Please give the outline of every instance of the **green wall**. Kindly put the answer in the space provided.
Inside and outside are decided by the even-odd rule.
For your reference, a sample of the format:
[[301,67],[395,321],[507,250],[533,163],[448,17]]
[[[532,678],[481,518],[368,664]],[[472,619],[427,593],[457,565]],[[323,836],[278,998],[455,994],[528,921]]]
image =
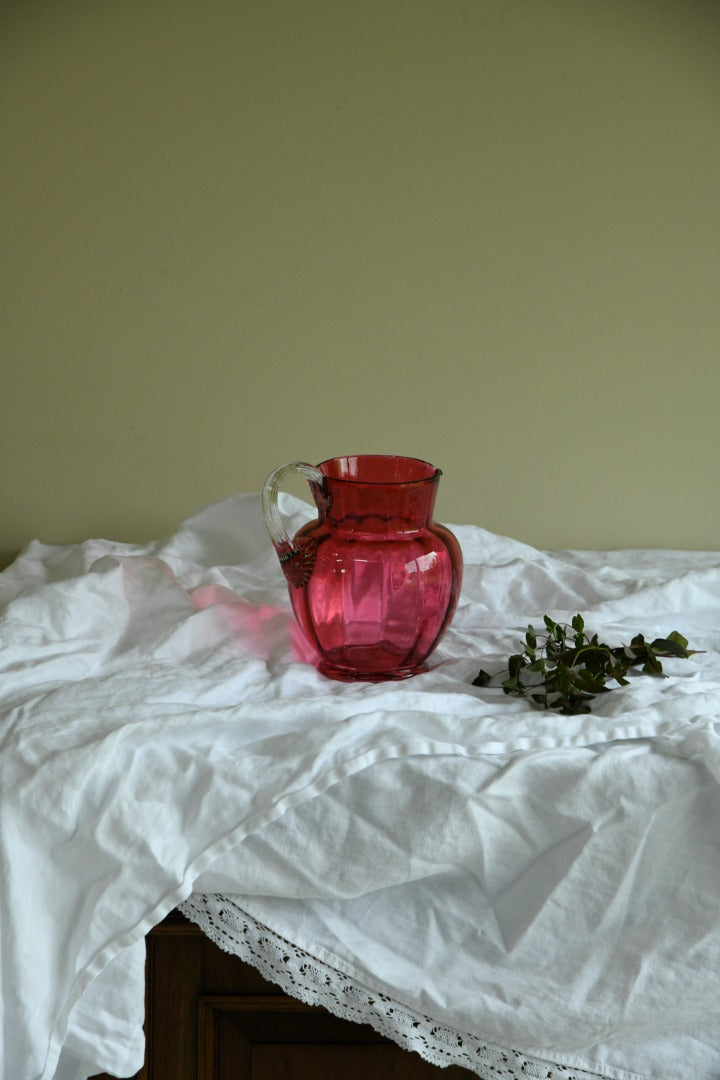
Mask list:
[[448,522],[472,522],[543,547],[720,547],[718,402],[720,393],[720,4],[687,0],[7,0],[0,4],[0,227],[1,232],[0,551],[6,556],[35,536],[55,544],[100,535],[133,542],[164,534],[198,507],[239,490],[258,490],[269,470],[285,461],[371,451],[425,456],[444,470],[436,516]]

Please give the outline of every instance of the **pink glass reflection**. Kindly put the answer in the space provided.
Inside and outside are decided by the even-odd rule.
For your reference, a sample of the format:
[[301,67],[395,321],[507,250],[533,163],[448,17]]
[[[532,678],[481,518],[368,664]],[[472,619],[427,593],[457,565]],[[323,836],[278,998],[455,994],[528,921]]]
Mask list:
[[[294,613],[306,639],[318,654],[318,670],[335,679],[374,681],[405,678],[426,669],[426,661],[439,642],[454,613],[461,585],[462,559],[459,543],[448,529],[431,520],[441,471],[419,459],[382,455],[335,457],[315,467],[300,462],[281,467],[269,476],[262,494],[268,528],[287,580]],[[309,482],[318,510],[318,519],[301,528],[291,541],[285,532],[277,508],[277,488],[289,471],[300,472]]]

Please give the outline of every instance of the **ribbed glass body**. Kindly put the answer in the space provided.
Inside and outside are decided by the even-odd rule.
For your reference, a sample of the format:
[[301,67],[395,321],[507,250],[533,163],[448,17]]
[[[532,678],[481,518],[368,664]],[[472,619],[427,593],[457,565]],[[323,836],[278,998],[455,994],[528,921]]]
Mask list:
[[334,679],[375,681],[407,677],[425,669],[427,659],[437,645],[454,613],[461,585],[462,555],[456,539],[448,529],[431,520],[441,471],[418,459],[392,456],[366,455],[331,459],[318,465],[308,477],[318,509],[319,519],[304,526],[288,544],[275,543],[288,581],[293,610],[305,637],[318,653],[318,669]]

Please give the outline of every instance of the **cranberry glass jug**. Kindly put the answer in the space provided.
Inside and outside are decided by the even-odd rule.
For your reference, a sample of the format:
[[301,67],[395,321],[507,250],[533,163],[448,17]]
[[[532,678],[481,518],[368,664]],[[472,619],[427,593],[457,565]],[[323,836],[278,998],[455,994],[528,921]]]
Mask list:
[[[427,669],[425,661],[437,645],[454,613],[461,585],[462,557],[458,541],[448,529],[431,521],[441,471],[423,460],[400,456],[364,455],[332,458],[316,466],[294,461],[273,471],[264,483],[262,499],[266,525],[286,577],[293,609],[301,630],[318,655],[318,670],[335,679],[376,681],[405,678]],[[320,517],[301,528],[291,540],[284,527],[277,503],[279,484],[292,472],[308,480]]]

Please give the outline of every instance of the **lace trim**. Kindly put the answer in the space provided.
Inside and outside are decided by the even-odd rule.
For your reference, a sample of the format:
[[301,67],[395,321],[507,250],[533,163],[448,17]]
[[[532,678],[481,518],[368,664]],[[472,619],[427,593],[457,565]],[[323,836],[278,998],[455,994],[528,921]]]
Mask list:
[[542,1080],[596,1080],[601,1075],[527,1056],[521,1052],[500,1047],[447,1027],[400,1004],[385,994],[374,992],[355,983],[345,974],[324,963],[256,921],[227,896],[193,894],[179,907],[184,915],[199,926],[215,944],[255,967],[263,977],[276,984],[286,993],[310,1005],[320,1005],[337,1017],[359,1023],[368,1023],[380,1034],[437,1066],[460,1065],[489,1080],[495,1077]]

